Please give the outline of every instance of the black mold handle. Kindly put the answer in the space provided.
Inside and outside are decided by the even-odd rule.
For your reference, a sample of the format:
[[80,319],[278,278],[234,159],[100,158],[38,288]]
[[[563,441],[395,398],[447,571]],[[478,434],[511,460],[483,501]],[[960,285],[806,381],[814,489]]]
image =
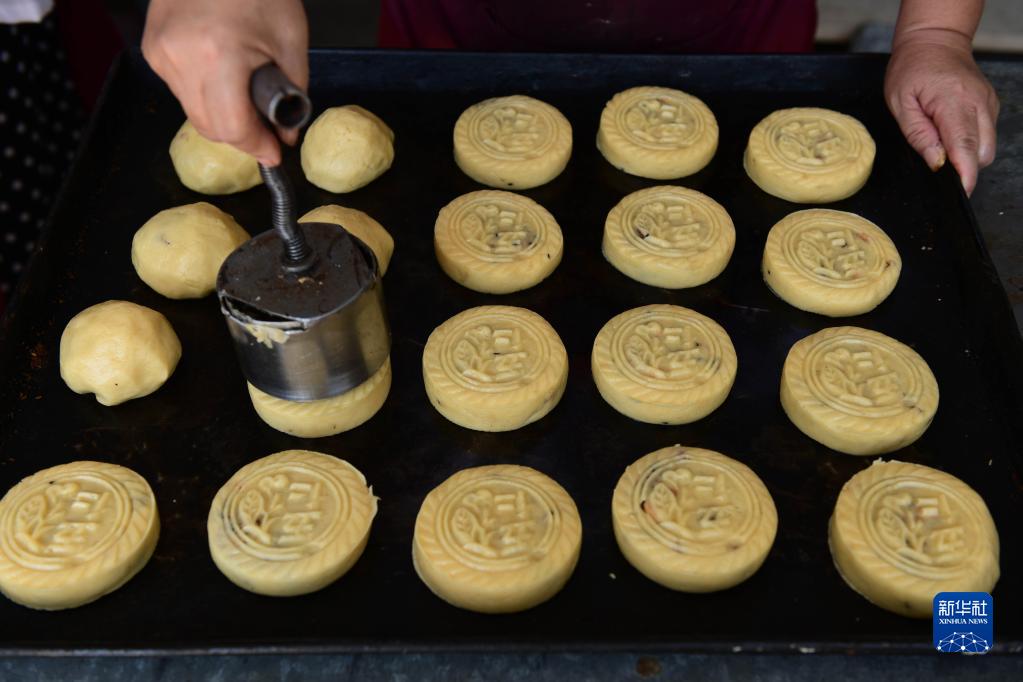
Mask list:
[[271,62],[263,65],[254,71],[250,79],[250,96],[257,109],[269,122],[283,129],[296,129],[305,125],[311,114],[311,103],[307,95],[296,85],[290,81],[277,65]]
[[[298,128],[305,124],[310,116],[311,104],[305,93],[287,78],[276,64],[268,63],[254,71],[250,80],[250,96],[254,105],[271,125],[287,129]],[[259,164],[260,175],[271,194],[273,227],[284,244],[283,268],[288,272],[299,273],[307,271],[313,264],[313,255],[301,227],[297,223],[293,194],[290,182],[279,166],[270,167]]]

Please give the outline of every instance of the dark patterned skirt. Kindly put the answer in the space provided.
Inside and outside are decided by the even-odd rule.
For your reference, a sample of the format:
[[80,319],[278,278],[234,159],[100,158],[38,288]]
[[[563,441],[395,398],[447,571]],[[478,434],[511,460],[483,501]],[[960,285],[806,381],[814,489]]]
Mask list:
[[61,182],[74,156],[85,117],[81,103],[70,79],[67,59],[61,44],[53,15],[38,24],[0,25],[0,311],[34,250],[41,230],[54,202]]

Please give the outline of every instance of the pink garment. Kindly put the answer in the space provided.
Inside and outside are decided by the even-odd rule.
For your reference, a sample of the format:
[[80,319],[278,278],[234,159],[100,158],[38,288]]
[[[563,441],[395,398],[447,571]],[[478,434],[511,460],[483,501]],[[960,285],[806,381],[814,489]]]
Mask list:
[[762,52],[803,52],[812,50],[817,17],[815,0],[383,0],[378,40],[381,47],[402,48],[459,49],[482,51],[667,52],[739,53]]

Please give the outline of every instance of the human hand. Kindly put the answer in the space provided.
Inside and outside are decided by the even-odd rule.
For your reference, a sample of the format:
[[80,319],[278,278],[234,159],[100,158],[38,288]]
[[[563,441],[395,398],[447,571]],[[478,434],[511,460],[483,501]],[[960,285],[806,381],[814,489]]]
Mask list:
[[[199,133],[210,140],[228,143],[253,156],[263,165],[274,166],[280,164],[281,152],[276,138],[264,123],[250,100],[249,84],[252,71],[268,62],[275,62],[288,77],[304,91],[308,85],[308,27],[301,0],[151,0],[142,41],[142,52],[154,71],[164,80],[181,103],[188,117]],[[278,135],[291,146],[297,141],[298,132],[278,129]]]
[[971,194],[976,184],[978,170],[993,162],[996,146],[996,122],[1000,105],[995,91],[977,67],[972,55],[970,37],[957,31],[942,29],[925,29],[914,31],[896,39],[885,77],[885,95],[887,103],[907,140],[934,171],[940,168],[947,158],[957,170],[967,195]]

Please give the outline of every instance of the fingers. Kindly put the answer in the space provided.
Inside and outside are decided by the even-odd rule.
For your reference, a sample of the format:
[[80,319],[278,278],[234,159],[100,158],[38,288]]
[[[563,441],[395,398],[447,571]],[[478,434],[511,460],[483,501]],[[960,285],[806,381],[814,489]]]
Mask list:
[[210,129],[209,134],[200,129],[203,134],[211,139],[229,144],[251,155],[264,165],[275,166],[281,162],[280,147],[274,135],[263,122],[251,101],[249,93],[249,80],[253,69],[249,61],[226,58],[217,61],[210,77],[203,80],[201,89],[207,115],[207,123]]
[[977,115],[978,122],[979,142],[978,160],[981,168],[986,167],[992,163],[995,157],[996,149],[996,124],[999,108],[998,100],[992,91],[985,109],[978,110]]
[[[934,121],[942,141],[947,151],[949,159],[957,171],[967,195],[971,194],[975,186],[980,162],[980,125],[978,121],[980,117],[976,108],[957,101],[950,101],[935,110]],[[993,146],[991,154],[993,158]]]
[[923,158],[932,171],[940,168],[945,163],[946,153],[938,130],[923,110],[915,97],[911,97],[903,101],[897,101],[890,103],[890,107],[905,137],[910,144]]

